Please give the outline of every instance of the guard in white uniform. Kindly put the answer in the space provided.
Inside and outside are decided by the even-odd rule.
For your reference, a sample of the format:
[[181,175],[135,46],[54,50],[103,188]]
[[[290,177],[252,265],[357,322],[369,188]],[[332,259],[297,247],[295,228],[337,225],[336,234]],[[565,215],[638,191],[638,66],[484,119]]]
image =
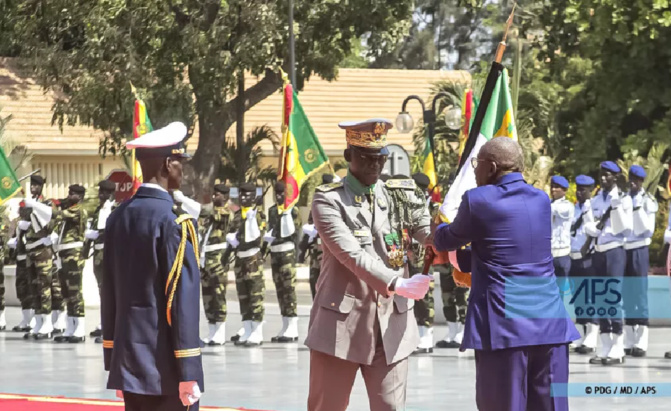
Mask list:
[[[626,258],[624,247],[625,237],[631,233],[633,220],[632,211],[632,201],[631,197],[619,189],[616,182],[621,172],[620,166],[611,161],[606,161],[601,163],[600,173],[601,189],[591,203],[595,222],[585,225],[585,230],[588,235],[595,238],[593,261],[596,276],[617,278],[621,282],[609,285],[610,289],[622,293],[621,286],[625,270]],[[607,365],[620,364],[624,362],[624,352],[622,318],[622,309],[621,304],[608,306],[616,309],[615,315],[607,313],[599,315],[600,333],[602,344],[601,350],[598,355],[590,359],[590,363]]]
[[625,314],[624,341],[625,354],[637,357],[645,357],[648,346],[648,283],[649,259],[649,247],[655,226],[655,221],[658,205],[654,197],[644,190],[643,183],[646,177],[646,173],[643,167],[634,164],[629,171],[630,194],[633,206],[633,230],[626,238],[624,247],[627,259],[625,275],[627,278],[623,292],[623,302]]
[[[583,253],[583,248],[588,240],[588,237],[585,232],[585,225],[594,222],[594,217],[592,213],[591,201],[592,193],[595,183],[594,179],[586,175],[580,175],[576,177],[576,195],[577,203],[575,204],[574,217],[571,229],[571,268],[569,274],[570,277],[594,277],[594,271],[591,253]],[[576,317],[577,328],[581,330],[582,338],[575,343],[575,352],[582,354],[589,354],[596,350],[599,331],[597,320],[586,315],[587,307],[584,307],[582,311],[585,317]],[[578,299],[575,304],[578,305]]]
[[574,205],[566,199],[566,195],[569,185],[568,180],[562,176],[556,175],[551,178],[551,195],[552,199],[551,210],[552,237],[551,242],[554,268],[557,278],[567,278],[569,274],[571,263],[570,255],[571,249],[571,227],[574,215]]

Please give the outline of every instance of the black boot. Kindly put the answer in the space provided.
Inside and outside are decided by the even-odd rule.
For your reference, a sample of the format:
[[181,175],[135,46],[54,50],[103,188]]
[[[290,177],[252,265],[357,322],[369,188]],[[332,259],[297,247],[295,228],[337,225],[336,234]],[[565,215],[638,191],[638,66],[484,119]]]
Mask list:
[[80,343],[85,342],[86,338],[83,336],[79,337],[75,336],[70,336],[67,341],[70,343]]
[[634,357],[638,358],[645,357],[646,355],[646,351],[640,348],[636,347],[633,347],[631,355]]
[[602,359],[602,365],[608,365],[606,366],[615,365],[619,365],[624,363],[625,359],[624,357],[618,358],[607,357],[607,358]]
[[582,345],[575,348],[575,352],[581,354],[589,354],[594,352],[595,350],[595,348],[589,347]]
[[58,343],[63,343],[68,342],[70,337],[62,335],[57,335],[59,336],[54,337],[54,341]]
[[97,329],[91,332],[90,332],[89,336],[92,337],[101,337],[102,335],[102,331],[101,329]]

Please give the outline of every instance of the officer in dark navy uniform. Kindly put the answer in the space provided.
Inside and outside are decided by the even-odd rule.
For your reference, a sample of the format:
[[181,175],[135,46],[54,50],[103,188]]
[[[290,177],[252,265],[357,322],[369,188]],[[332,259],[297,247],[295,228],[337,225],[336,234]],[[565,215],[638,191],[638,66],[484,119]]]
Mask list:
[[168,190],[179,189],[182,178],[182,162],[186,156],[183,143],[187,128],[181,123],[172,123],[166,127],[147,134],[128,143],[127,148],[136,149],[136,156],[141,164],[144,182],[132,199],[119,206],[108,218],[105,230],[103,283],[101,312],[105,369],[109,371],[108,388],[122,391],[127,411],[156,411],[198,410],[198,401],[204,388],[202,362],[199,338],[200,278],[198,259],[199,252],[194,218],[175,206]]

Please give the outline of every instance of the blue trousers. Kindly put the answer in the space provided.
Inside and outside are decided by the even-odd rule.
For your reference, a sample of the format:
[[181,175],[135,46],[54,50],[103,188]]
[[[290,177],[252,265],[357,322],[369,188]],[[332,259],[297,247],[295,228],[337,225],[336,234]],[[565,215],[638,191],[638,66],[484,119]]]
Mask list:
[[[124,392],[125,411],[186,411],[187,407],[183,405],[178,395],[172,396],[166,396],[146,395]],[[199,411],[199,401],[188,408],[189,411]]]
[[[578,259],[571,259],[571,267],[569,273],[569,277],[594,277],[594,271],[592,257],[591,255],[587,255],[586,257]],[[597,319],[593,318],[588,318],[582,317],[576,319],[576,324],[584,325],[589,323],[596,324],[598,323]],[[585,312],[587,307],[584,307],[583,312]],[[578,303],[576,300],[576,306]]]
[[625,276],[629,278],[627,281],[627,285],[623,291],[623,303],[626,325],[649,325],[648,300],[648,282],[649,260],[649,249],[647,245],[646,246],[626,251],[627,258]]
[[[618,247],[604,252],[596,252],[593,256],[594,275],[598,277],[613,277],[622,279],[624,275],[626,263],[626,254],[623,247]],[[609,316],[599,319],[600,333],[605,333],[622,334],[623,326],[621,315],[622,309],[622,301],[618,304],[612,306],[617,309],[618,315],[613,317]],[[612,290],[622,293],[620,281],[620,286],[616,285],[611,285]]]
[[568,344],[519,347],[492,351],[475,350],[476,370],[476,403],[479,411],[568,411],[568,397],[551,397],[551,383],[567,384],[569,375]]
[[571,266],[571,260],[569,256],[563,256],[561,257],[553,257],[553,263],[555,274],[557,278],[568,278]]

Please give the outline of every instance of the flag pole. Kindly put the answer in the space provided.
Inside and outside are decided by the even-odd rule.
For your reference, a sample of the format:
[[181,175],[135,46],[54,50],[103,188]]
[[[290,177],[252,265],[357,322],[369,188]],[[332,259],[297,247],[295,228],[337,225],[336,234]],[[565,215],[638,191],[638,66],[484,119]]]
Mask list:
[[513,6],[512,10],[506,23],[506,29],[505,29],[502,41],[498,44],[495,56],[495,62],[500,64],[502,61],[503,55],[507,46],[506,42],[509,30],[513,22],[514,15],[517,3],[515,2]]

